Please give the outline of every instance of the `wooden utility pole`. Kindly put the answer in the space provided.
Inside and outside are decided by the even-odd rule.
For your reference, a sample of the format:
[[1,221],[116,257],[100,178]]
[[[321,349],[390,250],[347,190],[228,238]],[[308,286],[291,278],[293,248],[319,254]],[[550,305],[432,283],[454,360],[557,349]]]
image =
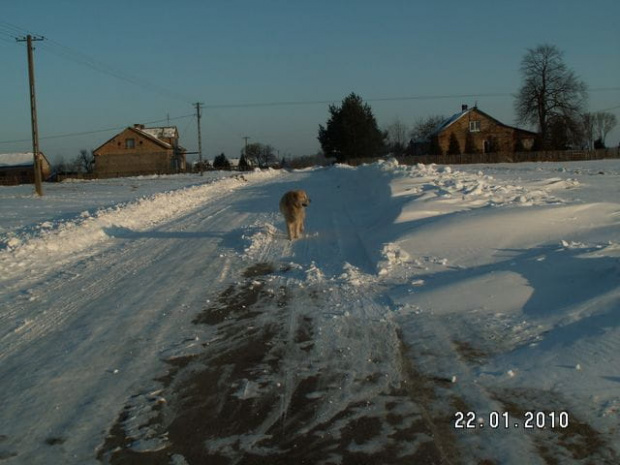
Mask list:
[[243,138],[245,142],[243,156],[244,161],[245,159],[245,167],[248,167],[249,165],[249,161],[247,156],[248,140],[251,137],[247,136],[245,136],[241,138]]
[[32,138],[34,165],[35,190],[38,196],[43,196],[42,179],[42,166],[39,150],[37,116],[36,109],[35,86],[33,50],[32,41],[41,41],[45,39],[42,37],[34,37],[28,34],[25,38],[16,39],[19,42],[27,42],[27,48],[28,59],[29,81],[30,93],[31,115]]
[[248,139],[250,139],[250,137],[249,136],[245,136],[241,138],[243,138],[245,142],[244,149],[244,154],[246,157],[246,162],[247,160],[247,155]]
[[200,125],[201,117],[201,108],[203,104],[197,101],[194,105],[196,108],[197,121],[198,139],[198,145],[199,165],[200,175],[203,176],[202,150],[201,137],[201,123]]

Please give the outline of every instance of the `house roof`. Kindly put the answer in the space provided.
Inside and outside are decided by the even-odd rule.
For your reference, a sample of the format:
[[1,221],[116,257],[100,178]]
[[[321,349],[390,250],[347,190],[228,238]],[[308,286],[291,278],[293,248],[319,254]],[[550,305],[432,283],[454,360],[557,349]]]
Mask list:
[[26,152],[24,153],[12,153],[0,154],[0,167],[9,167],[32,166],[34,163],[34,158],[32,152]]
[[511,126],[505,124],[481,110],[476,106],[471,108],[464,110],[453,115],[445,120],[436,127],[430,135],[433,136],[438,134],[443,131],[462,118],[467,115],[475,111],[476,112],[492,120],[497,124],[504,127],[535,135],[536,133],[518,128]]
[[176,128],[149,128],[139,127],[136,126],[128,128],[130,130],[137,133],[142,136],[163,147],[168,149],[172,149],[173,147],[171,144],[160,138],[161,137],[171,137],[169,136],[162,136],[165,132],[166,129],[167,129],[169,133],[173,130],[176,131]]
[[[96,152],[122,133],[128,130],[133,132],[141,136],[166,149],[175,149],[173,145],[162,139],[163,138],[178,139],[178,130],[175,126],[147,128],[140,124],[136,124],[132,127],[128,127],[114,136],[96,149],[93,151]],[[182,151],[185,151],[184,147],[178,146],[176,147]]]
[[164,138],[178,138],[178,133],[177,128],[173,126],[174,127],[165,127],[145,128],[139,127],[141,128],[135,128],[141,131],[159,139]]
[[[32,152],[22,152],[20,153],[12,153],[0,154],[0,168],[27,167],[32,167],[34,164],[34,158]],[[40,158],[44,164],[49,165],[49,162],[43,153],[39,151]]]

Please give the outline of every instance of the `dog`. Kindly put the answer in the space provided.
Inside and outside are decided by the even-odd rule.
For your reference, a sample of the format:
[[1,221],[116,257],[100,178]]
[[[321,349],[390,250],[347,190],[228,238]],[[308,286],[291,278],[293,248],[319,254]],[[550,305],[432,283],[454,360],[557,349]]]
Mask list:
[[309,205],[311,201],[307,194],[304,190],[294,190],[285,193],[281,199],[279,205],[280,210],[285,219],[289,241],[299,238],[304,231],[305,212],[305,208]]

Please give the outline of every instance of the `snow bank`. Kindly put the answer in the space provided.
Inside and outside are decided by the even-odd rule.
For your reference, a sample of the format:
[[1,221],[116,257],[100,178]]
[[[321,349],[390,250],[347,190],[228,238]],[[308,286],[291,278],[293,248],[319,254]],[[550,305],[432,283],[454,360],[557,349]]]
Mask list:
[[[207,202],[223,197],[228,193],[249,182],[270,179],[279,175],[278,171],[272,170],[262,171],[258,170],[254,172],[187,187],[151,194],[126,202],[93,211],[85,210],[75,217],[53,221],[44,221],[25,230],[8,232],[0,236],[0,272],[4,280],[25,269],[32,269],[43,262],[56,266],[70,262],[104,245],[117,235],[139,232],[155,228],[161,223],[191,212]],[[65,195],[71,195],[70,191]]]

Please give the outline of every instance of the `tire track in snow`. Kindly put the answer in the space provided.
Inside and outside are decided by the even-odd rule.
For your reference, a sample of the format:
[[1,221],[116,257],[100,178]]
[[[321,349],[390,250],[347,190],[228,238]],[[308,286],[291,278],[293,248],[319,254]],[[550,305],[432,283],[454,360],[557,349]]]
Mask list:
[[[69,320],[89,308],[89,304],[119,286],[123,280],[136,274],[169,253],[176,245],[170,241],[165,247],[151,247],[143,242],[136,242],[135,239],[143,238],[151,242],[157,242],[157,235],[166,236],[162,229],[147,233],[135,232],[128,229],[115,228],[107,233],[124,241],[124,245],[119,248],[118,244],[110,250],[105,250],[96,255],[88,257],[73,265],[70,271],[64,271],[55,275],[44,275],[39,277],[39,281],[31,284],[27,292],[20,290],[15,296],[14,303],[7,305],[0,316],[0,324],[5,330],[0,339],[3,349],[0,355],[1,362],[24,347],[30,345],[49,333],[61,330]],[[212,220],[227,209],[217,207],[210,202],[205,206],[178,220],[176,228],[182,228],[183,223],[201,214],[203,209],[207,212],[204,221]],[[61,296],[58,300],[49,301],[46,295]],[[70,285],[71,291],[62,291]],[[152,253],[143,253],[150,249]],[[149,234],[156,237],[149,239]],[[98,279],[92,279],[95,274]]]
[[379,463],[408,464],[415,460],[431,463],[450,463],[447,445],[438,446],[430,437],[437,431],[428,427],[425,417],[407,385],[410,380],[403,369],[404,362],[397,328],[371,296],[344,282],[307,279],[306,269],[288,268],[287,264],[262,263],[247,268],[244,281],[232,285],[194,321],[215,329],[217,336],[204,347],[204,351],[181,362],[182,368],[172,374],[161,394],[167,402],[137,407],[128,404],[98,457],[111,463],[148,463],[172,456],[183,457],[189,464],[204,461],[241,464],[262,463],[289,463],[297,459],[312,463]]
[[[126,422],[136,411],[131,407],[120,416],[99,456],[113,463],[146,463],[172,456],[191,463],[209,460],[218,463],[288,463],[297,459],[313,463],[409,463],[413,460],[429,463],[452,463],[455,455],[449,444],[447,428],[436,425],[420,403],[428,398],[418,391],[390,308],[381,302],[376,278],[349,262],[372,269],[372,259],[345,202],[333,202],[315,215],[323,215],[304,239],[291,243],[285,239],[273,214],[260,214],[255,224],[245,230],[250,244],[246,249],[244,279],[233,284],[202,312],[195,322],[207,325],[218,334],[203,346],[204,353],[169,362],[173,367],[163,392],[167,402],[157,407],[155,427],[150,414],[142,418],[150,426],[145,434]],[[336,187],[314,195],[312,206],[326,204]]]
[[[20,461],[30,463],[83,463],[90,459],[105,430],[135,383],[160,369],[162,352],[177,350],[169,344],[186,331],[191,322],[190,308],[201,300],[208,288],[216,290],[236,267],[237,256],[235,250],[222,252],[221,245],[231,244],[231,236],[239,236],[246,217],[207,199],[201,207],[147,232],[115,228],[111,247],[73,265],[70,280],[65,279],[66,274],[46,275],[36,283],[28,283],[29,294],[13,303],[11,312],[3,312],[3,316],[12,315],[12,326],[2,339],[2,371],[3,387],[13,394],[3,409],[3,420],[8,424],[24,425],[28,430],[13,428],[0,434],[8,433],[3,449],[14,451]],[[51,431],[62,431],[64,447],[50,448],[47,442]],[[20,332],[13,330],[20,325],[18,318],[31,320]],[[228,196],[232,205],[244,195]],[[183,344],[186,348],[195,343],[192,330],[192,342]],[[48,413],[40,419],[42,410]]]

